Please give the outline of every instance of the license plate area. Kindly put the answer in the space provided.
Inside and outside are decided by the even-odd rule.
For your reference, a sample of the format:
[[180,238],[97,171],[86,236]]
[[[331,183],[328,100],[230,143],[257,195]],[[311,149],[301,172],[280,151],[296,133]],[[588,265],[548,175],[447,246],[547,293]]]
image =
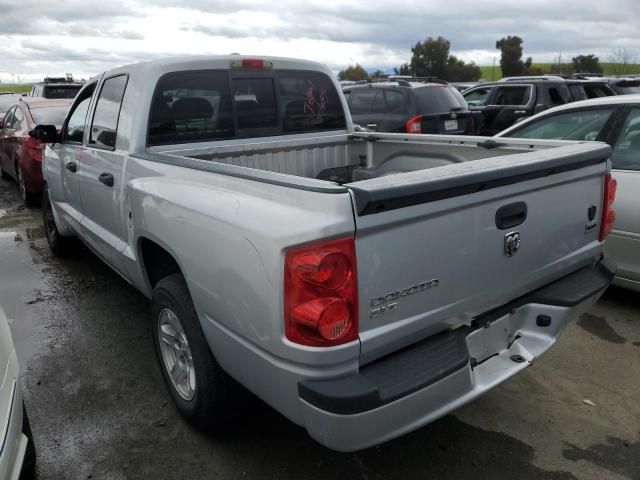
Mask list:
[[444,123],[444,129],[447,131],[454,130],[458,130],[458,120],[445,120]]
[[500,353],[508,348],[512,340],[510,314],[493,321],[486,326],[478,329],[467,335],[467,343],[470,357],[473,365],[479,364],[491,357]]

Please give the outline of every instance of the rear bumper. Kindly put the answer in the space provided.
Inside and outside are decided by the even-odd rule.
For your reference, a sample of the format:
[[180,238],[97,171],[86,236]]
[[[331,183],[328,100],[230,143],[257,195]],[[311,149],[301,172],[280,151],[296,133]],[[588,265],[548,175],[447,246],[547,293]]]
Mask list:
[[320,443],[335,450],[354,451],[384,442],[418,428],[440,417],[482,394],[530,365],[534,359],[551,347],[571,320],[591,307],[610,283],[615,273],[615,265],[607,260],[603,260],[522,297],[477,319],[471,326],[443,333],[361,368],[359,373],[332,380],[301,381],[298,389],[305,427],[311,436]]

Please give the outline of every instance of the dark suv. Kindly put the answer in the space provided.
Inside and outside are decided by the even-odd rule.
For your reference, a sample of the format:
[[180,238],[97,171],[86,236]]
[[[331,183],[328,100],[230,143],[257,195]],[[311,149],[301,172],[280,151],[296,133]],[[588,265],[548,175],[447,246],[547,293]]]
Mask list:
[[536,77],[508,77],[496,82],[484,83],[466,90],[462,94],[470,109],[481,113],[476,132],[480,135],[493,135],[505,129],[513,124],[548,108],[575,101],[606,96],[615,95],[614,91],[610,88],[606,81],[596,80],[565,79],[556,76],[540,76]]
[[446,134],[474,134],[474,114],[470,112],[464,99],[457,89],[440,80],[430,79],[426,83],[412,79],[395,79],[384,82],[342,86],[354,123],[368,129],[384,132]]

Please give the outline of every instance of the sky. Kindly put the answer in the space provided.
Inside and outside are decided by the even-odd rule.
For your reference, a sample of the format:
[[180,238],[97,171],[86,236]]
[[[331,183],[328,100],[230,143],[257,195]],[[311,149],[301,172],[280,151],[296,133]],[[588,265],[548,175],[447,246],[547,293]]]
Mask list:
[[411,46],[429,36],[443,36],[451,42],[451,52],[464,60],[487,66],[499,61],[499,53],[495,48],[496,40],[507,35],[517,35],[524,39],[524,55],[533,57],[533,62],[553,62],[561,55],[564,62],[576,55],[595,53],[602,62],[610,61],[615,51],[623,48],[633,60],[640,52],[640,0],[509,0],[418,0],[341,0],[150,0],[143,2],[135,0],[0,0],[0,81],[5,83],[38,81],[45,75],[57,76],[72,72],[76,78],[88,78],[100,72],[125,64],[172,56],[200,54],[230,54],[272,55],[310,59],[328,64],[336,72],[350,64],[359,63],[369,70],[380,69],[388,71],[410,60]]

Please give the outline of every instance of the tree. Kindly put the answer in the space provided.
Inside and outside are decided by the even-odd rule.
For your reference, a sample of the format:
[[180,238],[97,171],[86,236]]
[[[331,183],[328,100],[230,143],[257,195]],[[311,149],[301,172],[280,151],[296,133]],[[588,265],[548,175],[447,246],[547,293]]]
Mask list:
[[422,42],[418,42],[411,48],[412,56],[410,62],[410,70],[413,75],[418,77],[435,76],[444,78],[450,47],[450,42],[440,36],[436,39],[429,37]]
[[[517,36],[509,36],[501,39],[496,42],[496,49],[501,50],[501,55],[500,64],[503,76],[516,76],[525,74],[527,67],[522,60],[522,46],[523,40]],[[527,59],[529,66],[531,65],[531,58]]]
[[631,64],[635,63],[636,58],[625,48],[619,48],[613,52],[610,59],[611,67],[611,73],[617,75],[623,75],[631,73]]
[[602,74],[603,72],[602,66],[600,65],[599,58],[592,54],[587,55],[579,55],[572,58],[572,64],[574,73],[593,73]]
[[447,81],[468,82],[477,81],[481,76],[481,69],[473,63],[467,64],[462,60],[453,55],[450,55],[447,61],[446,73],[445,77]]
[[367,71],[360,65],[356,63],[354,66],[350,65],[344,70],[339,71],[338,76],[339,80],[348,80],[355,81],[364,80],[369,78]]
[[377,69],[379,70],[375,70],[371,75],[371,79],[379,79],[385,76],[385,73],[381,70]]
[[394,71],[396,75],[411,75],[410,65],[405,63],[398,68],[394,68]]
[[423,77],[433,76],[445,79],[451,81],[475,81],[479,79],[481,75],[480,69],[473,63],[467,64],[462,60],[450,54],[450,42],[439,35],[435,40],[432,36],[427,38],[422,42],[418,42],[411,48],[412,56],[409,64],[402,65],[399,69],[395,69],[396,74]]

